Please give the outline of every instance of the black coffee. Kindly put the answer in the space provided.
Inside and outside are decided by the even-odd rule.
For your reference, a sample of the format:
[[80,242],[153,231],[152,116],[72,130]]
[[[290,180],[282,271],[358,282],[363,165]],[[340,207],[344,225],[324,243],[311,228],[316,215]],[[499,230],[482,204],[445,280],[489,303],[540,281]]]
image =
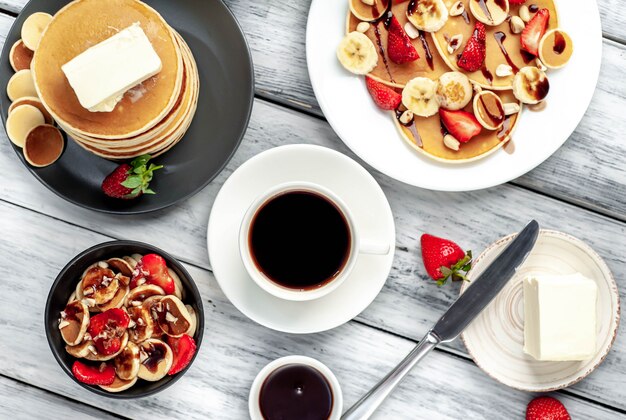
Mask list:
[[290,364],[278,368],[267,377],[260,390],[259,404],[263,418],[267,420],[325,420],[329,418],[332,412],[333,400],[332,390],[326,378],[316,369],[304,364]]
[[276,196],[263,205],[257,212],[252,221],[249,236],[249,243],[252,256],[259,270],[272,281],[286,288],[301,290],[307,290],[322,286],[335,278],[343,268],[347,261],[351,245],[351,237],[348,224],[342,212],[326,198],[316,193],[305,191],[291,191]]

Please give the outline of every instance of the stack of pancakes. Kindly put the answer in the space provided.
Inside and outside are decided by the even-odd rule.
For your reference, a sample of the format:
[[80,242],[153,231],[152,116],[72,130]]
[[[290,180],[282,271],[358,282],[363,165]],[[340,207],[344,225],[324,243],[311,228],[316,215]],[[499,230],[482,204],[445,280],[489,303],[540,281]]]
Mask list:
[[[59,11],[44,32],[32,62],[33,79],[40,99],[61,128],[85,149],[99,156],[110,159],[127,159],[146,154],[157,156],[167,151],[180,141],[191,124],[197,105],[199,90],[199,78],[197,66],[191,51],[181,36],[153,9],[138,0],[76,0]],[[77,97],[60,67],[89,48],[109,38],[138,21],[162,61],[162,71],[128,91],[112,112],[91,112],[81,106]]]

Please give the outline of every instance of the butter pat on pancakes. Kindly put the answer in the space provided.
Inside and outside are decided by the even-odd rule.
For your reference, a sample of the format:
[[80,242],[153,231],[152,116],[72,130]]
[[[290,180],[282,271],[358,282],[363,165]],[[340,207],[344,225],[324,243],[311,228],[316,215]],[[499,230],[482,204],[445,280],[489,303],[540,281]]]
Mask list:
[[63,65],[62,69],[82,106],[92,112],[111,112],[129,89],[144,81],[160,72],[162,68],[162,62],[139,23],[134,24],[102,42],[88,49],[67,63]]
[[596,282],[577,273],[570,275],[529,276],[523,282],[525,322],[524,329],[524,352],[541,361],[565,361],[588,360],[596,354],[596,314],[597,286]]

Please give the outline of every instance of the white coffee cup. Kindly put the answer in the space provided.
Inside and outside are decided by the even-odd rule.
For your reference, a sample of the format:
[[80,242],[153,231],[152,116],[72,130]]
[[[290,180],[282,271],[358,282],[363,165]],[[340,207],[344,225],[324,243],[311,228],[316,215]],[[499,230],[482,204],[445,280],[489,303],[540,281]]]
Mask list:
[[[294,301],[304,301],[316,299],[326,295],[338,288],[350,274],[355,266],[359,254],[386,255],[391,251],[391,244],[376,243],[361,239],[356,226],[351,212],[345,203],[334,193],[321,185],[308,182],[290,182],[277,185],[255,199],[248,209],[242,221],[240,229],[239,245],[242,261],[250,277],[263,289],[273,295],[282,299]],[[351,241],[347,260],[340,272],[331,280],[319,287],[313,289],[299,290],[285,287],[271,280],[255,264],[249,242],[249,237],[252,221],[257,213],[267,202],[280,195],[295,191],[305,191],[314,193],[324,197],[335,205],[343,215],[348,225]]]
[[251,387],[249,395],[249,413],[252,420],[263,420],[259,402],[261,389],[267,377],[277,369],[283,366],[291,364],[303,364],[312,367],[321,373],[326,379],[331,389],[333,396],[333,404],[331,414],[328,420],[339,420],[343,409],[343,398],[341,388],[339,382],[333,373],[327,366],[315,359],[305,356],[293,355],[274,360],[264,367],[257,375]]

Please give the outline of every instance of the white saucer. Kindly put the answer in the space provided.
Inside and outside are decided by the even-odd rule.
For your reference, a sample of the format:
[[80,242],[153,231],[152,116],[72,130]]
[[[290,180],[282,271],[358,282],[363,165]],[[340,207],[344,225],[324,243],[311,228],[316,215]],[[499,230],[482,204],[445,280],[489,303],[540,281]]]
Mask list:
[[[600,256],[583,242],[567,234],[542,229],[535,246],[528,258],[515,275],[491,303],[462,334],[462,338],[470,354],[478,366],[491,377],[508,386],[529,392],[546,392],[567,387],[581,380],[597,368],[607,355],[616,337],[620,314],[619,293],[611,272]],[[597,321],[597,352],[591,360],[559,362],[538,361],[523,352],[524,334],[524,312],[522,282],[527,275],[554,274],[572,274],[578,272],[596,281],[598,286]],[[472,280],[490,264],[515,235],[510,235],[490,245],[475,261],[474,266],[468,277]],[[461,293],[471,286],[472,282],[463,284]]]
[[[372,302],[384,285],[391,268],[395,249],[395,226],[390,206],[381,188],[370,174],[360,165],[345,155],[324,147],[308,145],[290,145],[271,149],[252,158],[239,167],[225,183],[216,198],[210,215],[207,237],[209,256],[214,274],[222,290],[235,307],[252,320],[271,329],[291,333],[314,333],[334,328],[354,318]],[[301,181],[317,183],[331,190],[343,200],[353,213],[361,238],[390,245],[390,253],[383,256],[359,255],[356,265],[351,274],[339,288],[327,296],[312,301],[294,302],[280,299],[264,291],[247,274],[240,256],[238,242],[240,225],[246,211],[254,199],[274,185],[293,181]]]

